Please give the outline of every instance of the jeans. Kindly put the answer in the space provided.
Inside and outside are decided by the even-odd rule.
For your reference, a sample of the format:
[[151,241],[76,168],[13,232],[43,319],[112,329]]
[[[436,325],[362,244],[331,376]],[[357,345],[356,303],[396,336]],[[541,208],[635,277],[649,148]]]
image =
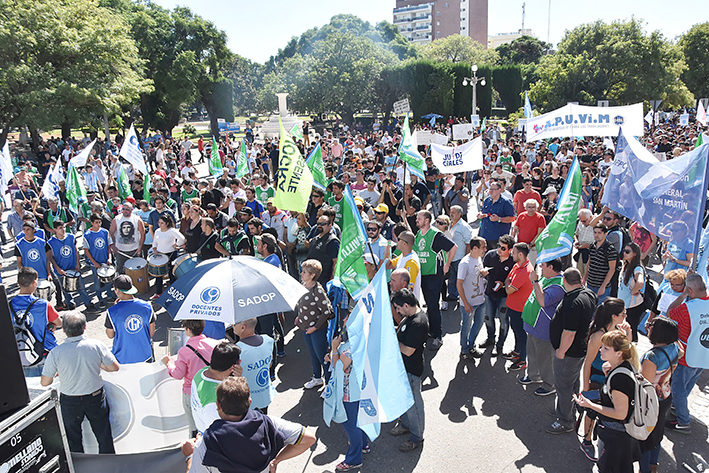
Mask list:
[[440,339],[442,336],[442,323],[439,303],[441,288],[445,277],[437,275],[427,275],[421,277],[421,289],[427,305],[427,313],[428,313],[430,336],[435,339]]
[[520,361],[526,361],[527,353],[527,334],[524,329],[521,312],[508,308],[507,313],[510,325],[515,336],[515,344],[514,351],[520,354]]
[[23,371],[26,378],[29,377],[40,377],[42,374],[43,369],[44,365],[44,360],[36,365],[31,366],[23,367]]
[[434,189],[431,193],[431,211],[435,219],[437,217],[439,213],[439,205],[440,199],[438,191]]
[[198,430],[192,413],[191,402],[191,394],[182,392],[182,403],[185,414],[187,418],[189,430],[189,438],[194,438],[193,432],[196,432]]
[[[83,282],[83,278],[79,277],[78,283],[79,289],[79,294],[82,301],[85,306],[91,305],[91,298],[87,292],[85,286]],[[65,305],[75,304],[74,296],[70,293],[64,290],[63,285],[64,284],[60,284],[60,288],[65,301]],[[60,277],[57,272],[53,268],[54,276],[58,281],[63,281],[64,276]],[[59,302],[59,295],[58,300]]]
[[456,261],[452,261],[450,264],[448,279],[448,300],[454,300],[458,299],[459,295],[457,287],[457,277],[459,264],[461,260]]
[[509,327],[509,319],[506,310],[506,297],[498,298],[486,296],[486,300],[485,323],[487,328],[488,340],[495,340],[495,318],[499,319],[500,323],[499,334],[498,340],[496,344],[498,348],[502,348],[506,339]]
[[[611,289],[610,285],[606,287],[606,288],[602,295],[598,296],[597,305],[601,305],[607,298],[611,296]],[[593,287],[589,285],[586,285],[588,289],[594,292],[594,294],[598,294],[598,292],[600,288],[598,287]]]
[[672,375],[671,387],[673,399],[672,404],[675,408],[675,413],[677,418],[677,422],[681,425],[690,425],[690,416],[688,404],[688,397],[691,391],[701,374],[703,370],[702,368],[692,368],[679,364]]
[[572,395],[578,394],[580,386],[580,372],[584,363],[585,357],[575,358],[571,357],[567,357],[560,359],[554,355],[553,360],[553,370],[555,383],[557,391],[556,396],[556,414],[560,423],[568,427],[573,427],[575,420],[574,409]]
[[349,446],[345,457],[344,462],[350,465],[360,465],[362,462],[362,449],[369,445],[369,440],[366,434],[357,426],[357,422],[359,406],[359,401],[353,402],[343,402],[347,416],[347,420],[342,424],[349,442]]
[[109,418],[109,408],[105,392],[102,387],[96,394],[90,394],[82,396],[69,396],[62,394],[59,399],[69,447],[71,452],[83,453],[82,432],[81,427],[84,417],[88,419],[98,442],[100,454],[111,454],[115,453]]
[[641,458],[640,463],[640,473],[651,473],[651,465],[657,466],[659,462],[659,457],[661,449],[661,445],[659,443],[656,447],[651,450],[644,452]]
[[471,314],[466,311],[462,300],[459,305],[462,319],[460,342],[461,346],[461,353],[466,353],[475,347],[475,341],[483,325],[487,306],[484,302],[479,305],[472,307],[473,313]]
[[550,341],[545,341],[534,336],[535,335],[527,334],[527,355],[528,361],[527,376],[534,381],[543,381],[542,386],[546,389],[551,390],[555,386],[552,361],[555,356],[553,347]]
[[310,334],[303,332],[306,345],[310,353],[313,373],[313,378],[322,378],[324,370],[325,381],[328,382],[330,377],[329,364],[324,361],[324,358],[327,353],[328,348],[327,335],[327,329],[323,328]]
[[424,440],[423,435],[425,427],[425,418],[424,405],[421,392],[422,383],[421,378],[410,373],[407,373],[414,399],[414,405],[405,413],[401,417],[401,426],[410,431],[410,440],[415,443],[420,443]]
[[101,295],[102,292],[105,292],[105,298],[111,298],[116,297],[110,284],[104,285],[100,283],[97,272],[97,268],[91,266],[92,273],[94,285],[94,290],[98,298],[99,302],[103,301],[103,297]]

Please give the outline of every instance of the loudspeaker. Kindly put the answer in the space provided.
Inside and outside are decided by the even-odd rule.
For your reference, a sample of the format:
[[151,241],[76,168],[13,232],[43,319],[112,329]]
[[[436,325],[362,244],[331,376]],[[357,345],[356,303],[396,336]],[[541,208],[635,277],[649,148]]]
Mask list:
[[25,406],[30,403],[30,398],[13,330],[12,319],[4,286],[0,286],[0,360],[2,360],[3,378],[3,387],[0,391],[0,416],[6,413]]

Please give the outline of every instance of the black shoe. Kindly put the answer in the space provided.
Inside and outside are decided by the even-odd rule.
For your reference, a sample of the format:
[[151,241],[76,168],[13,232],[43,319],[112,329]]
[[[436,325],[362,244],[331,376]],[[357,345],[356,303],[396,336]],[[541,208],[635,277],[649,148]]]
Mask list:
[[75,303],[71,303],[67,305],[67,309],[70,310],[74,310],[76,309],[76,305]]
[[504,354],[502,354],[502,356],[504,359],[511,360],[515,360],[519,359],[520,354],[514,351],[512,351],[512,352]]
[[492,351],[491,354],[492,357],[496,357],[502,354],[502,347],[495,346]]
[[523,370],[527,368],[527,362],[523,360],[518,360],[509,367],[509,370],[512,371]]
[[470,355],[475,358],[481,358],[483,357],[483,353],[479,351],[474,348],[472,348],[469,352]]
[[493,339],[487,339],[486,341],[478,345],[478,348],[484,349],[495,345],[495,340]]

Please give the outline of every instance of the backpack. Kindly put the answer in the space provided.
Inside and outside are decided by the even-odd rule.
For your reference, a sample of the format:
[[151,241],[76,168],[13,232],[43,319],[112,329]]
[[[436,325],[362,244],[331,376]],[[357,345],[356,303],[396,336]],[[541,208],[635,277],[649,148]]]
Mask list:
[[45,325],[43,336],[41,341],[36,338],[28,324],[27,317],[32,307],[40,299],[34,299],[29,305],[21,317],[17,315],[11,303],[9,304],[13,317],[13,327],[16,341],[23,367],[28,367],[36,365],[42,361],[46,352],[44,345],[44,340],[46,336],[46,327]]
[[645,278],[645,290],[643,294],[643,301],[642,306],[643,310],[648,310],[652,308],[657,298],[657,291],[652,280],[648,278],[648,274],[643,266],[643,270]]
[[634,399],[630,402],[629,409],[632,408],[633,412],[628,421],[624,423],[626,432],[632,437],[638,440],[646,440],[657,424],[659,416],[659,402],[655,388],[651,383],[633,369],[632,371],[624,367],[619,367],[614,370],[607,379],[608,393],[611,398],[610,382],[613,376],[618,373],[624,373],[635,381]]

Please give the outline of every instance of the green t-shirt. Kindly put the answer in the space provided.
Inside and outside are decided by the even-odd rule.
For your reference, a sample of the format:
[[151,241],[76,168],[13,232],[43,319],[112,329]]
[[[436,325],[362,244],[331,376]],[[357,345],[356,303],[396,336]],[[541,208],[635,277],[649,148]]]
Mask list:
[[265,189],[259,185],[256,189],[256,197],[259,202],[266,206],[268,199],[275,196],[275,189],[269,186]]
[[199,192],[197,189],[193,188],[192,192],[188,193],[183,189],[181,192],[181,196],[183,204],[184,203],[188,203],[191,199],[199,197]]
[[334,208],[336,213],[335,218],[335,223],[342,229],[343,210],[344,202],[344,194],[338,201],[334,195],[331,195],[327,200],[328,205]]
[[502,166],[503,170],[510,172],[512,172],[514,163],[511,154],[510,156],[506,156],[502,155],[504,156],[499,157],[499,162]]

